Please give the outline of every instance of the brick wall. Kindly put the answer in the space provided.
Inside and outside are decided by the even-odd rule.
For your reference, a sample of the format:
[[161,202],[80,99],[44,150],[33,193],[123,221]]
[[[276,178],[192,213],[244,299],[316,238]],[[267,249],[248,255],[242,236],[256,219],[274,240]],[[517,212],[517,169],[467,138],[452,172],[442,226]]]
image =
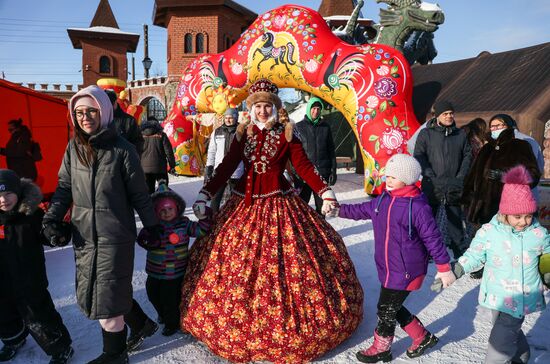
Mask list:
[[[95,85],[98,79],[103,78],[116,78],[127,81],[128,71],[126,45],[118,41],[106,40],[82,40],[82,51],[83,53],[82,64],[83,84],[85,87],[89,85]],[[100,73],[100,56],[107,56],[111,62],[111,66],[110,73]]]
[[[216,54],[226,50],[227,39],[231,45],[238,40],[242,32],[249,24],[242,20],[238,13],[228,8],[221,7],[217,9],[207,8],[198,8],[194,10],[187,9],[184,11],[172,11],[168,13],[169,20],[167,28],[169,41],[167,42],[170,48],[167,52],[168,66],[168,74],[171,79],[181,76],[188,64],[201,53],[196,53],[196,35],[200,33],[204,34],[204,53]],[[192,34],[192,53],[184,53],[184,38],[187,33]]]

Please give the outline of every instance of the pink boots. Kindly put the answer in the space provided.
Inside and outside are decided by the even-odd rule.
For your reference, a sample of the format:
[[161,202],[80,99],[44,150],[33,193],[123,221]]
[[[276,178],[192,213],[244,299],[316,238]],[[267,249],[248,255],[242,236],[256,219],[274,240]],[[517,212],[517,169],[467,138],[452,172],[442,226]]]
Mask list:
[[436,336],[432,334],[424,328],[423,324],[419,321],[417,317],[414,317],[412,322],[401,328],[412,338],[413,342],[411,346],[407,350],[407,356],[411,358],[415,358],[422,355],[426,350],[436,345],[439,340]]
[[393,340],[393,336],[385,337],[379,336],[375,329],[374,334],[374,340],[371,346],[365,350],[360,351],[356,353],[356,356],[359,361],[366,363],[376,363],[380,361],[387,362],[392,361],[392,354],[390,350]]

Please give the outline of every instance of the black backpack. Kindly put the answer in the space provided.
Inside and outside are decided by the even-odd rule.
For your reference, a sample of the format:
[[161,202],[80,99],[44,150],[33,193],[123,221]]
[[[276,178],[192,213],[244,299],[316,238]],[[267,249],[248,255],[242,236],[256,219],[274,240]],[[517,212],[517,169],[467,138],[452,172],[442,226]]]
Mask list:
[[32,142],[31,140],[31,157],[35,162],[40,161],[43,159],[42,152],[41,154],[41,149],[39,143],[33,140]]

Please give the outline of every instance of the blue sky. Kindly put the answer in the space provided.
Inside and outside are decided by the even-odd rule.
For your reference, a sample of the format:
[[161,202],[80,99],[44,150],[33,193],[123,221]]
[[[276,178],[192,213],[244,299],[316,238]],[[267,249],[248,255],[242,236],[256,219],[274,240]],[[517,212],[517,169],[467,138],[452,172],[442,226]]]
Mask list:
[[[0,78],[3,70],[6,79],[15,82],[57,83],[81,84],[81,51],[73,49],[65,29],[73,27],[88,27],[100,0],[0,0]],[[446,21],[435,34],[435,41],[439,54],[434,62],[439,63],[478,56],[481,51],[498,52],[525,47],[550,41],[550,0],[439,0],[438,4],[445,11]],[[142,34],[142,24],[149,24],[150,56],[153,60],[151,75],[166,75],[166,30],[152,25],[153,0],[109,0],[121,30]],[[289,2],[284,0],[236,0],[258,14]],[[378,21],[378,11],[385,4],[378,4],[373,0],[365,0],[363,16]],[[136,79],[144,78],[141,63],[143,56],[142,37],[136,53]],[[295,4],[317,9],[322,0],[295,0]]]

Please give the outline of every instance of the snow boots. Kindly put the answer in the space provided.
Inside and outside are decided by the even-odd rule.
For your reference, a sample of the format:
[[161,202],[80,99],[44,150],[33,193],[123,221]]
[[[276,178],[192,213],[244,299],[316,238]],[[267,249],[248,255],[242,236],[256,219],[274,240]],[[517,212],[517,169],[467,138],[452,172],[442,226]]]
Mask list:
[[143,343],[144,339],[151,336],[156,332],[158,328],[158,324],[151,320],[152,319],[147,318],[141,329],[135,331],[131,329],[130,335],[127,341],[127,347],[129,352],[137,349]]
[[10,343],[4,342],[4,346],[0,349],[0,362],[5,362],[9,361],[13,358],[14,358],[17,353],[18,349],[22,347],[25,344],[26,340],[24,336],[23,339],[18,342],[12,343]]
[[412,338],[413,342],[411,346],[407,350],[407,356],[411,358],[415,358],[420,356],[427,350],[432,347],[436,345],[439,340],[436,336],[432,334],[424,328],[423,324],[419,321],[417,317],[413,316],[413,320],[408,324],[401,328]]
[[356,358],[360,361],[366,363],[376,363],[380,361],[385,362],[389,362],[393,359],[391,351],[391,345],[393,341],[394,336],[385,337],[379,336],[375,329],[374,334],[374,340],[370,347],[365,350],[360,351],[356,353]]
[[128,358],[126,341],[127,333],[126,325],[123,330],[119,332],[108,332],[102,329],[103,343],[103,353],[97,358],[87,363],[89,364],[127,364],[129,359]]
[[74,355],[74,351],[72,347],[68,346],[67,348],[60,352],[52,355],[51,359],[49,363],[50,364],[65,364],[69,362],[70,358]]

